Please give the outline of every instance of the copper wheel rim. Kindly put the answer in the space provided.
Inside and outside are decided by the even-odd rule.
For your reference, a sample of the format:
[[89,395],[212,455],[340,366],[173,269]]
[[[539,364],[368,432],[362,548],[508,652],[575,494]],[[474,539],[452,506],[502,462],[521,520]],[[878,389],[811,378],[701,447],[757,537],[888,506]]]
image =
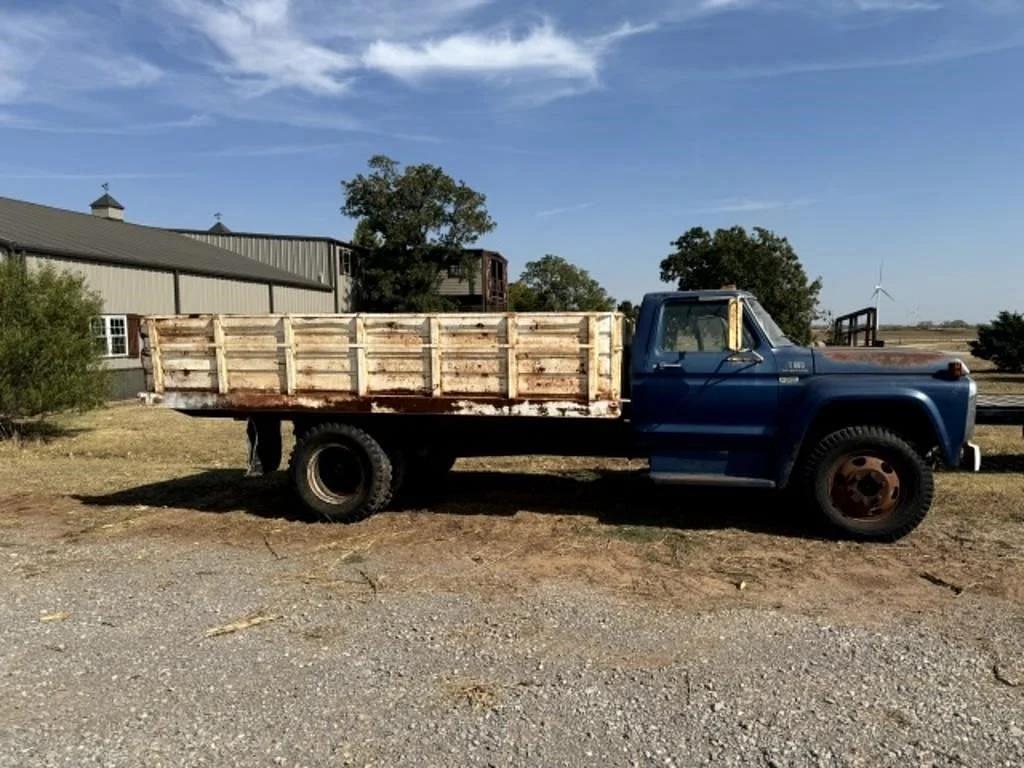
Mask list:
[[893,515],[901,500],[901,481],[895,465],[883,457],[864,452],[844,455],[834,465],[828,476],[829,497],[833,508],[844,517],[857,520],[876,521]]

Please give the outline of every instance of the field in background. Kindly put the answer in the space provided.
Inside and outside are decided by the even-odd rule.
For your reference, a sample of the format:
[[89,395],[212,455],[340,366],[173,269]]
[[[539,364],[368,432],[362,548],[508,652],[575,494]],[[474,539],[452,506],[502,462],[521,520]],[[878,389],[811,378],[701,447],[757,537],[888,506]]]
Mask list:
[[945,329],[921,329],[913,327],[895,327],[883,326],[879,331],[879,338],[885,341],[887,346],[906,347],[944,351],[961,355],[977,381],[981,392],[989,394],[1024,394],[1024,374],[1008,374],[997,372],[991,362],[977,358],[970,354],[969,343],[977,338],[977,327]]

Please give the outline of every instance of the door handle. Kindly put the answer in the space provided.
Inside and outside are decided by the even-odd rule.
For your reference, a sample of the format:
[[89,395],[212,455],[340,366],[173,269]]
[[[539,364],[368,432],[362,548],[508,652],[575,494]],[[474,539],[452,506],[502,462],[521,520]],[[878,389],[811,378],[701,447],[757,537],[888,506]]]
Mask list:
[[735,363],[759,364],[764,362],[765,358],[761,354],[754,350],[750,350],[732,355],[726,358],[726,362]]
[[660,362],[655,365],[655,370],[678,369],[682,368],[682,363],[678,362],[674,363],[664,363]]

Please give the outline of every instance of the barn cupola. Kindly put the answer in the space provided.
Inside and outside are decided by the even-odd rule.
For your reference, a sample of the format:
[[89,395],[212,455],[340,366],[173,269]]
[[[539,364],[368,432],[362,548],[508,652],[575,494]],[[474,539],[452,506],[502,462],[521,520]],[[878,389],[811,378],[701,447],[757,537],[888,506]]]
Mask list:
[[216,220],[215,224],[207,231],[212,234],[230,234],[231,230],[221,222],[222,217],[222,213],[216,213],[214,216]]
[[114,198],[109,193],[109,184],[105,183],[102,186],[104,193],[101,197],[91,203],[90,207],[93,215],[102,218],[118,221],[124,221],[124,207]]

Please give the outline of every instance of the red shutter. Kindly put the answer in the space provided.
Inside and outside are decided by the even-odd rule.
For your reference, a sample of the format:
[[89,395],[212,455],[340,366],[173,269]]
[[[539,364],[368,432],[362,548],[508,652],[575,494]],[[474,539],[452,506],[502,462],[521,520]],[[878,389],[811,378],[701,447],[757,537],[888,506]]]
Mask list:
[[127,334],[128,356],[138,358],[140,354],[140,341],[141,319],[140,315],[127,315],[126,330]]

